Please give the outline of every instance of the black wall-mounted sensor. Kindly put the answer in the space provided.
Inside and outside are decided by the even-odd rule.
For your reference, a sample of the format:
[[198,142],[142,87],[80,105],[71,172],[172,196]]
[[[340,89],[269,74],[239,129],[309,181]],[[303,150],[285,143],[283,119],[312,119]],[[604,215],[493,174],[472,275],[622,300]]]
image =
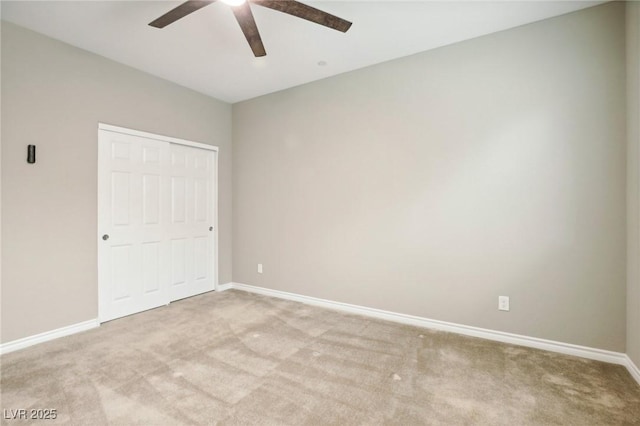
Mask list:
[[30,164],[34,164],[36,161],[36,146],[34,145],[28,145],[28,153],[27,162]]

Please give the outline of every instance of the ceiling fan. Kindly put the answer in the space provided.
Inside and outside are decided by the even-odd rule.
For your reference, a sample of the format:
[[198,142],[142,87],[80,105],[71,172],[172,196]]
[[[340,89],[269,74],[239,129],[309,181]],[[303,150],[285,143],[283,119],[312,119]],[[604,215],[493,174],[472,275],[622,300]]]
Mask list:
[[[250,0],[251,3],[278,11],[316,23],[338,31],[345,32],[351,27],[352,23],[338,17],[294,0]],[[250,7],[249,0],[220,0],[230,5],[243,33],[253,52],[256,57],[266,56],[266,52]],[[153,27],[162,28],[216,1],[186,1],[148,24]]]

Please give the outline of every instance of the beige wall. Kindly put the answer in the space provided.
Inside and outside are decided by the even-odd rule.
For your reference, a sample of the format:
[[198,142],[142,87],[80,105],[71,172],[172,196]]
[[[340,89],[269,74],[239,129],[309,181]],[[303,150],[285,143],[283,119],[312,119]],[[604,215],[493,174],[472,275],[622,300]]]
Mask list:
[[[220,147],[219,166],[219,276],[221,284],[231,280],[231,106],[168,82],[8,23],[2,22],[2,222],[2,343],[97,317],[97,258],[96,249],[97,215],[97,124],[102,122],[216,145]],[[31,166],[25,162],[27,144],[37,144],[37,163]]]
[[[430,318],[617,351],[625,351],[626,235],[625,47],[624,4],[613,3],[468,41],[236,104],[233,108],[233,207],[233,280],[238,282]],[[497,295],[511,296],[511,312],[497,311]],[[264,263],[264,274],[256,274],[256,263]]]
[[[433,318],[619,351],[626,351],[640,365],[639,191],[638,80],[638,4],[629,4],[627,27],[628,82],[628,259],[625,318],[625,282],[624,5],[610,4],[409,57],[234,105],[234,281]],[[220,283],[231,281],[231,106],[3,21],[2,26],[2,242],[2,343],[97,317],[96,252],[96,128],[99,121],[220,146]],[[511,295],[512,310],[508,314],[496,311],[498,294]],[[25,164],[26,144],[38,145],[38,164]],[[264,263],[265,274],[256,274],[256,263]]]
[[627,187],[628,201],[628,256],[627,323],[627,353],[636,365],[640,367],[640,2],[627,2],[627,66],[628,136],[628,175]]

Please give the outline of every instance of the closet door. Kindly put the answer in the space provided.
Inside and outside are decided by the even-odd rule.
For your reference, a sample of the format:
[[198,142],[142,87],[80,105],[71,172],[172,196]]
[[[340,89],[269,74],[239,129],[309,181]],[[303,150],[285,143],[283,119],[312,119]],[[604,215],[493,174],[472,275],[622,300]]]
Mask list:
[[98,210],[99,317],[102,322],[163,305],[168,303],[169,267],[170,256],[167,229],[170,217],[169,166],[170,143],[104,130],[99,130]]
[[171,301],[214,290],[216,279],[216,248],[215,243],[217,158],[215,149],[205,145],[101,124],[99,132],[98,179],[98,263],[99,317],[102,322],[167,304]]
[[169,228],[170,268],[169,297],[171,301],[214,290],[214,221],[213,200],[215,176],[215,153],[208,150],[172,144],[170,148],[170,203],[171,203]]

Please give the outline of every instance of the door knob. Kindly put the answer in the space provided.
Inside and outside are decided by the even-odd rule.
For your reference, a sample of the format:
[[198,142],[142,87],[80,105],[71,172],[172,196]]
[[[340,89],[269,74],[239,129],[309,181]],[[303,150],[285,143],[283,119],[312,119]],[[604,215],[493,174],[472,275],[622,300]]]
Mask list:
[[109,239],[109,235],[108,234],[104,234],[102,237],[103,240],[105,241]]
[[209,229],[209,231],[213,231],[213,226],[210,226]]

